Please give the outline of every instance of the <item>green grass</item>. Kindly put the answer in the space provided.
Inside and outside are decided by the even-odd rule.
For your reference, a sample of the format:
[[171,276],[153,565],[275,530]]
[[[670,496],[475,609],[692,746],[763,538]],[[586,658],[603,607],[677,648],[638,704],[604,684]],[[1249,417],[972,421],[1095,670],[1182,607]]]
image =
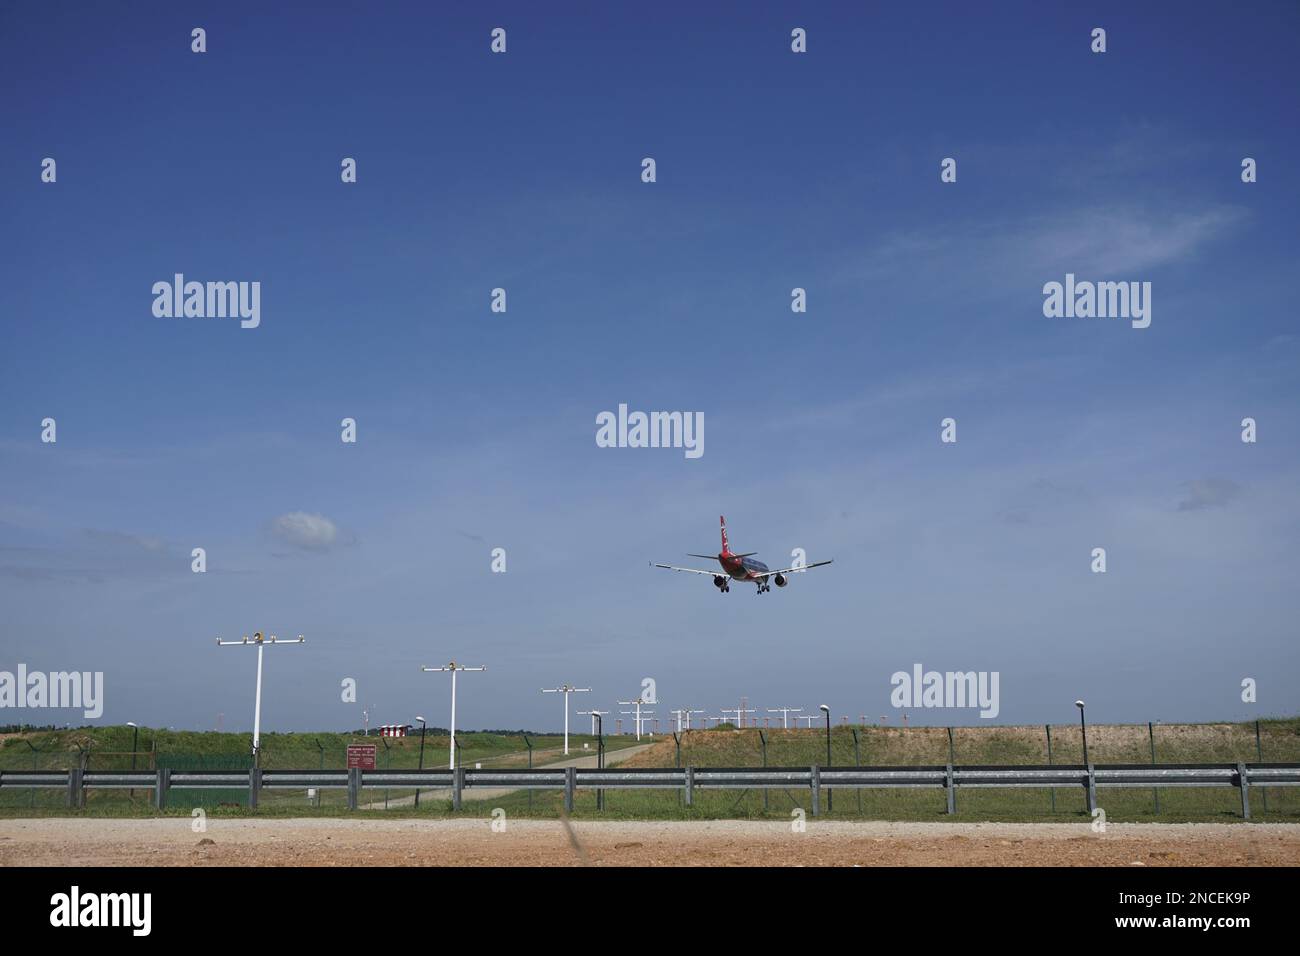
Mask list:
[[[89,769],[129,769],[132,765],[133,729],[124,725],[89,729],[45,731],[6,736],[0,740],[0,769],[65,769],[77,763],[82,754],[89,754]],[[352,743],[375,744],[379,768],[417,768],[421,737],[389,738],[330,733],[294,734],[263,734],[261,765],[267,769],[336,769],[346,766],[346,747]],[[157,730],[141,727],[135,762],[137,769],[168,766],[179,769],[243,769],[251,765],[251,734]],[[461,756],[466,766],[476,761],[492,767],[527,766],[527,747],[521,735],[457,733]],[[425,743],[424,767],[429,768],[447,764],[449,736],[428,733]],[[529,735],[536,763],[558,757],[564,738],[557,734]],[[571,757],[581,755],[586,743],[594,754],[595,739],[589,735],[570,734]],[[607,750],[630,745],[631,737],[606,737]]]
[[[138,753],[131,754],[134,731],[128,726],[36,732],[0,738],[0,770],[68,770],[85,756],[90,770],[155,769],[247,769],[251,764],[251,734],[140,729]],[[346,766],[346,747],[352,743],[375,744],[378,769],[417,769],[420,759],[420,736],[400,738],[365,737],[348,734],[263,734],[261,766],[265,769],[340,769]],[[468,767],[479,764],[488,769],[528,767],[528,749],[521,735],[458,732],[458,763]],[[263,790],[259,812],[272,812],[280,808],[294,812],[346,812],[346,792],[341,790],[321,790],[318,809],[311,807],[302,793]],[[0,790],[0,815],[66,812],[64,793],[51,789],[24,791]],[[87,813],[149,815],[152,791],[91,790],[87,791]],[[247,801],[247,790],[188,790],[176,788],[169,794],[177,806],[201,807],[210,812],[233,810]],[[529,734],[535,767],[564,760],[562,734]],[[429,733],[425,741],[424,768],[441,769],[448,765],[449,737]],[[570,758],[596,753],[595,737],[570,733]],[[637,743],[631,736],[606,738],[606,753]],[[367,790],[362,799],[383,801],[383,790]],[[412,795],[413,791],[390,791],[393,798]]]
[[[1082,787],[1050,791],[1046,790],[958,790],[956,817],[946,816],[943,790],[835,790],[831,818],[909,820],[1088,821]],[[811,815],[811,795],[805,790],[750,792],[696,790],[694,806],[686,808],[678,791],[606,791],[605,810],[596,811],[594,791],[579,790],[572,816],[582,819],[699,819],[744,818],[787,820],[796,808]],[[1239,794],[1231,788],[1164,788],[1159,791],[1160,815],[1156,815],[1153,789],[1099,788],[1099,803],[1110,821],[1240,821]],[[832,763],[842,765],[941,765],[949,761],[949,738],[945,728],[857,728],[857,749],[851,728],[836,727],[831,733]],[[63,768],[77,759],[76,745],[91,749],[90,767],[130,766],[130,728],[100,728],[93,731],[51,732],[29,735],[40,755],[12,736],[0,743],[0,769]],[[1257,761],[1253,724],[1156,725],[1154,735],[1157,763],[1228,763]],[[952,758],[955,764],[1042,764],[1048,762],[1046,728],[985,726],[953,729]],[[563,805],[559,791],[517,792],[480,802],[467,790],[463,810],[454,815],[449,800],[424,798],[419,806],[355,811],[355,817],[487,817],[497,806],[513,817],[555,818]],[[247,766],[248,735],[159,732],[156,762],[160,766]],[[757,730],[724,728],[682,734],[681,765],[721,767],[762,766],[764,746]],[[264,736],[263,767],[307,770],[321,765],[323,747],[325,768],[341,768],[346,744],[363,740],[349,735],[282,735]],[[1099,725],[1088,729],[1089,756],[1093,763],[1150,763],[1151,743],[1146,725]],[[768,766],[804,766],[826,763],[825,730],[766,731]],[[526,767],[526,751],[518,735],[461,734],[463,764],[490,767]],[[348,813],[344,790],[321,791],[317,808],[300,792],[263,791],[259,816],[339,815]],[[198,806],[213,815],[247,815],[246,792],[172,791],[168,815],[185,816]],[[1260,749],[1265,762],[1300,762],[1300,717],[1260,722]],[[1300,788],[1253,789],[1252,814],[1255,820],[1300,822]],[[133,803],[123,791],[88,791],[85,815],[152,816],[151,791],[138,791]],[[0,792],[0,815],[65,815],[63,792]],[[379,767],[415,767],[418,757],[419,737],[390,739],[387,754],[379,737],[367,740],[379,745]],[[1052,763],[1075,764],[1083,762],[1079,726],[1052,726]],[[626,766],[674,766],[680,757],[671,735],[628,761]],[[537,767],[562,758],[557,735],[533,737]],[[447,738],[430,736],[426,742],[426,767],[445,767]],[[636,744],[630,734],[606,739],[609,750]],[[362,803],[382,803],[386,791],[367,788]],[[588,737],[571,735],[571,750],[580,755]],[[412,790],[389,790],[390,802],[411,796]],[[142,730],[141,742],[154,740],[154,732]]]

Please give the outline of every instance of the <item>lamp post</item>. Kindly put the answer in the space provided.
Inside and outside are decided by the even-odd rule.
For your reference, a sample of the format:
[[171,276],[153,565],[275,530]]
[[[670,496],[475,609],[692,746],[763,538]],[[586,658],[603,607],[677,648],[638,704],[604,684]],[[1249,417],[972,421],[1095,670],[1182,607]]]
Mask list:
[[[825,714],[826,743],[826,762],[828,768],[831,764],[831,722],[830,709],[828,705],[823,704],[818,707]],[[828,814],[833,808],[833,799],[832,792],[828,787],[827,794],[827,808]]]
[[218,646],[256,646],[258,650],[253,741],[253,759],[254,767],[260,766],[260,721],[263,660],[263,652],[266,644],[305,644],[305,639],[301,634],[295,639],[278,640],[274,634],[265,639],[260,631],[255,633],[251,641],[246,635],[241,641],[223,641],[217,637],[216,642]]
[[590,716],[592,720],[591,729],[592,736],[599,736],[598,722],[603,715],[610,713],[593,709],[585,712],[575,712],[581,716]]
[[455,716],[456,712],[456,676],[458,672],[481,672],[486,670],[486,666],[476,667],[468,667],[459,665],[453,660],[448,665],[440,667],[422,667],[423,672],[449,672],[451,676],[451,715],[450,738],[450,753],[449,768],[453,770],[456,768]]
[[[423,716],[417,715],[416,719],[420,721],[421,725],[421,733],[418,766],[419,771],[423,769],[423,762],[427,722]],[[415,794],[414,802],[415,808],[419,806],[420,791],[417,787]]]
[[1085,703],[1082,699],[1075,701],[1075,706],[1079,709],[1081,722],[1083,757],[1085,767],[1089,764],[1086,734]]

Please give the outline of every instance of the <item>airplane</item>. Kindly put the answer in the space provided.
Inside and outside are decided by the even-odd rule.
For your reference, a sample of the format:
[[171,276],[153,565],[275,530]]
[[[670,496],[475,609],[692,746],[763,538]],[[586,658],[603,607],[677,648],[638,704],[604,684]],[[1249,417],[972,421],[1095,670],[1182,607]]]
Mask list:
[[654,567],[672,570],[713,576],[713,582],[722,594],[730,591],[730,580],[755,583],[759,594],[772,590],[769,580],[781,589],[788,585],[790,573],[830,564],[832,560],[819,561],[799,567],[794,567],[772,571],[763,563],[752,558],[758,552],[732,553],[729,548],[725,516],[720,516],[722,551],[715,555],[691,554],[687,556],[717,560],[725,573],[653,563]]

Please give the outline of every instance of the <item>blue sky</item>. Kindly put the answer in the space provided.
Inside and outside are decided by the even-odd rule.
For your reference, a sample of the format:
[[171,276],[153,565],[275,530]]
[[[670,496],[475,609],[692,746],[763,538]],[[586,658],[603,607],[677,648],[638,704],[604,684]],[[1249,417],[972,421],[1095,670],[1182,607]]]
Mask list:
[[[427,715],[442,723],[446,680],[417,670],[452,658],[490,666],[460,704],[468,727],[560,726],[559,706],[537,689],[567,681],[596,688],[582,708],[628,698],[651,676],[667,709],[830,704],[836,714],[891,714],[889,675],[912,667],[1001,673],[1001,722],[1071,721],[1080,695],[1096,720],[1207,720],[1295,713],[1299,338],[1294,310],[1299,11],[1293,3],[1221,4],[781,4],[659,5],[653,15],[625,4],[296,6],[134,4],[120,10],[14,3],[0,10],[0,585],[0,668],[104,670],[107,721],[236,729],[251,726],[253,655],[211,643],[261,629],[310,641],[268,654],[266,729],[341,728]],[[776,566],[795,546],[836,563],[763,597],[646,567],[717,549],[716,515],[728,515],[733,544]],[[1041,286],[1070,272],[1082,279],[1152,282],[1153,324],[1043,317]],[[153,317],[151,285],[179,271],[194,280],[260,280],[262,323]],[[706,454],[595,447],[595,415],[618,407],[704,412]],[[332,539],[276,534],[277,518],[301,512],[328,520]],[[973,710],[912,712],[913,723],[978,723]],[[341,418],[358,420],[358,444],[339,442]],[[494,26],[508,29],[508,53],[488,52]],[[206,548],[209,572],[190,573],[190,548]],[[939,421],[957,419],[959,442],[939,443]],[[808,29],[808,54],[789,52],[794,26]],[[358,159],[358,183],[340,183],[342,157]],[[360,682],[359,704],[339,700],[342,678]],[[1089,52],[1092,27],[1108,29],[1108,52]],[[1244,677],[1260,681],[1257,705],[1239,700]],[[957,158],[958,182],[939,182],[939,161]],[[491,548],[507,549],[508,573],[490,573]],[[192,27],[207,29],[208,53],[190,53]],[[789,311],[794,286],[808,289],[808,313]],[[58,444],[39,442],[44,417],[58,420]],[[1258,443],[1239,441],[1244,416],[1259,421]],[[1240,182],[1244,156],[1259,161],[1259,182]],[[508,313],[488,311],[496,286],[508,290]],[[58,182],[39,182],[45,156],[58,160]],[[1088,570],[1097,546],[1108,549],[1107,574]],[[639,181],[644,156],[656,158],[658,182]]]

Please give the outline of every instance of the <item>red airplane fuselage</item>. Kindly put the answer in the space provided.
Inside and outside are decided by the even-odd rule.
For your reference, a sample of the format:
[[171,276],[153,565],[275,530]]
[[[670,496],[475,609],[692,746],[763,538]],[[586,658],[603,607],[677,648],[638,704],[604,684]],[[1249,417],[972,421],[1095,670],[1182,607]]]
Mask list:
[[722,549],[716,557],[722,568],[730,578],[740,581],[753,581],[769,570],[767,565],[745,554],[737,554],[730,552],[725,522],[725,518],[721,518],[721,539]]

